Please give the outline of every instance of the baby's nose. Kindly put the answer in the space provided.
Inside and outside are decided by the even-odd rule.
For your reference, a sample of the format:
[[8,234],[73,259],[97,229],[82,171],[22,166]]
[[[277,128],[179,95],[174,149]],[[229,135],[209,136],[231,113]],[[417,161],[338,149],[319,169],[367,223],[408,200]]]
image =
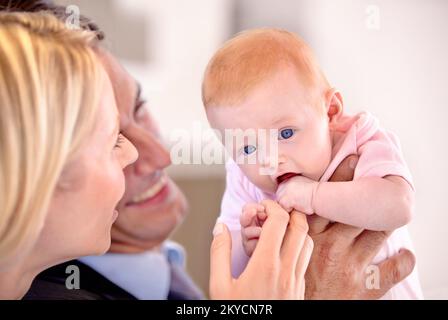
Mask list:
[[263,175],[269,175],[271,176],[276,174],[278,166],[278,160],[270,156],[266,156],[262,158],[264,159],[260,159],[260,174]]
[[278,161],[277,157],[272,157],[274,156],[267,154],[269,155],[265,155],[260,158],[260,164],[265,167],[271,167],[277,165]]
[[287,162],[287,158],[283,155],[281,153],[278,157],[278,163],[279,165],[284,164]]

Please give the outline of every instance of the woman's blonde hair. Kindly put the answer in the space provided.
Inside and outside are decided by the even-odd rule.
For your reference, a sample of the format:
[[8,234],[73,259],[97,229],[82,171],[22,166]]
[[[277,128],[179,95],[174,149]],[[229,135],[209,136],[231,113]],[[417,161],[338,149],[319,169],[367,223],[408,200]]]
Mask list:
[[54,17],[43,13],[0,13],[0,267],[12,258],[17,258],[20,253],[32,248],[42,228],[52,196],[64,167],[93,128],[98,107],[101,84],[100,63],[95,54],[96,36],[93,32],[70,30]]

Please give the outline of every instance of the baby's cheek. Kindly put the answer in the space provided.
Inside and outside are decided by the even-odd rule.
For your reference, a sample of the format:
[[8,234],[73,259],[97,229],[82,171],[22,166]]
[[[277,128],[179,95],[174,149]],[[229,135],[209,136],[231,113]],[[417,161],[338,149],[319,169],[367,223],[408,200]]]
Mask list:
[[260,167],[257,165],[244,165],[239,167],[242,169],[244,175],[248,178],[250,182],[263,191],[269,193],[275,193],[276,191],[276,187],[269,176],[267,175],[260,174]]
[[319,162],[316,162],[316,168],[317,172],[316,173],[316,177],[312,180],[319,180],[322,175],[324,174],[328,167],[331,161],[332,155],[332,150],[330,144],[325,144],[327,145],[322,146],[321,151],[319,155]]
[[332,152],[330,140],[325,137],[321,136],[309,141],[314,141],[314,144],[308,146],[307,151],[308,149],[307,164],[307,171],[310,178],[317,181],[324,173],[329,165],[331,161]]

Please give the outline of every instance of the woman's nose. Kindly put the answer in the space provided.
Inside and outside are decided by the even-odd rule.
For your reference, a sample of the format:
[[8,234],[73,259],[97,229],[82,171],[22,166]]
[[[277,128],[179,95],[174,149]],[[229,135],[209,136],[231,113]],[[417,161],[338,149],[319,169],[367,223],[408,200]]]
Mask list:
[[136,162],[139,156],[139,154],[137,149],[126,137],[125,146],[125,150],[124,154],[122,167],[124,168],[133,163]]

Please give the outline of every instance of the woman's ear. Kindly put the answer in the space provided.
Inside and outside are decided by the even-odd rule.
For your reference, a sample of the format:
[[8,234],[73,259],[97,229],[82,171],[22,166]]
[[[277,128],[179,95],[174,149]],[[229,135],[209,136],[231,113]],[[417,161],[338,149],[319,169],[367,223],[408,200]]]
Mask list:
[[343,113],[343,99],[341,94],[337,89],[333,88],[332,88],[327,91],[326,96],[326,109],[330,124],[336,124],[342,115]]

